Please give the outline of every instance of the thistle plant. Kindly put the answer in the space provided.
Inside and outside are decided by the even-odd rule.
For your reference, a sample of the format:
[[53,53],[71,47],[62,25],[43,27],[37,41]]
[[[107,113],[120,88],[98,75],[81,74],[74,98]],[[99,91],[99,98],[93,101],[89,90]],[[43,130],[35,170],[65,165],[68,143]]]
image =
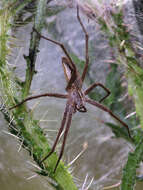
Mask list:
[[[9,43],[12,39],[10,34],[13,26],[15,15],[24,9],[32,0],[25,0],[22,2],[15,0],[6,2],[3,0],[2,3],[3,9],[0,10],[0,83],[2,103],[1,109],[6,119],[10,124],[10,131],[21,139],[24,139],[23,143],[27,147],[35,162],[40,166],[41,170],[36,172],[41,175],[48,176],[55,182],[50,184],[56,189],[61,189],[76,190],[77,188],[73,181],[72,177],[62,162],[60,163],[58,171],[56,174],[52,173],[57,157],[56,152],[48,159],[48,163],[44,166],[40,165],[40,161],[46,153],[50,151],[50,148],[46,138],[44,135],[42,130],[39,125],[39,121],[34,119],[32,113],[29,113],[25,104],[16,109],[9,112],[8,108],[16,104],[26,97],[29,93],[34,74],[35,74],[35,63],[38,50],[39,40],[35,33],[31,32],[31,38],[29,51],[29,55],[24,57],[27,65],[26,74],[24,83],[14,75],[13,70],[8,65],[8,55],[10,55],[11,50]],[[135,105],[135,111],[139,121],[138,127],[132,125],[131,129],[133,138],[132,146],[135,152],[129,153],[128,160],[123,170],[121,189],[124,190],[133,190],[137,179],[136,171],[142,161],[143,151],[143,141],[142,137],[143,119],[142,117],[143,113],[143,73],[140,61],[137,56],[137,52],[136,48],[132,42],[132,40],[129,26],[124,21],[124,8],[126,1],[118,1],[120,0],[109,3],[101,1],[94,1],[93,5],[91,1],[86,2],[84,1],[78,1],[80,7],[90,19],[95,19],[99,25],[101,30],[105,35],[109,41],[109,45],[113,51],[114,57],[113,63],[114,71],[118,71],[116,67],[119,65],[123,66],[125,71],[124,73],[128,86],[128,94],[131,95]],[[36,7],[34,27],[39,32],[41,31],[44,22],[46,2],[45,0],[36,1],[37,6]],[[127,140],[129,140],[122,130],[117,129],[115,125],[109,124],[116,136],[123,137]],[[85,185],[81,188],[84,189]],[[12,42],[14,43],[14,38]]]
[[[92,3],[92,8],[88,5],[89,12],[93,12],[97,22],[100,26],[100,29],[103,31],[109,42],[109,45],[112,49],[114,53],[114,60],[111,61],[117,65],[121,65],[125,69],[124,75],[126,79],[128,86],[128,92],[130,96],[132,96],[134,102],[136,115],[139,120],[138,126],[133,126],[131,128],[134,141],[132,144],[134,152],[128,154],[128,160],[123,170],[121,188],[123,190],[134,190],[136,181],[138,179],[136,175],[136,171],[140,164],[142,160],[143,152],[143,143],[142,139],[143,119],[142,117],[143,113],[143,71],[141,65],[141,60],[138,59],[137,52],[138,50],[133,40],[132,39],[131,26],[126,24],[124,18],[124,8],[126,1],[114,1],[110,4],[105,3],[98,1],[93,5]],[[117,136],[117,130],[116,132],[115,126],[110,124],[113,129],[113,133],[114,131]],[[123,137],[123,133],[121,131],[122,135],[118,135]],[[87,7],[86,3],[84,7]]]
[[[9,124],[11,133],[19,137],[24,146],[22,147],[27,147],[32,158],[41,169],[36,172],[40,175],[47,176],[52,179],[49,183],[56,189],[67,189],[76,190],[77,188],[73,181],[72,175],[68,172],[67,167],[64,166],[63,162],[60,162],[59,167],[55,175],[53,172],[53,169],[58,156],[54,153],[44,168],[40,161],[46,153],[50,151],[50,147],[46,138],[42,130],[39,125],[39,121],[34,119],[32,113],[28,111],[27,106],[23,105],[16,109],[9,111],[10,107],[20,101],[29,94],[30,89],[32,80],[35,73],[35,63],[38,49],[39,39],[33,31],[31,34],[31,38],[29,52],[29,56],[24,56],[27,66],[26,72],[25,81],[23,82],[14,75],[13,69],[8,66],[8,56],[10,56],[10,50],[9,43],[12,38],[10,32],[14,24],[14,18],[18,12],[22,11],[32,0],[26,1],[21,2],[12,0],[14,2],[8,1],[3,1],[2,6],[0,13],[0,76],[1,98],[1,110]],[[41,0],[36,2],[36,9],[35,16],[34,27],[40,32],[43,26],[45,15],[47,2],[45,0]],[[14,43],[14,39],[12,42]]]

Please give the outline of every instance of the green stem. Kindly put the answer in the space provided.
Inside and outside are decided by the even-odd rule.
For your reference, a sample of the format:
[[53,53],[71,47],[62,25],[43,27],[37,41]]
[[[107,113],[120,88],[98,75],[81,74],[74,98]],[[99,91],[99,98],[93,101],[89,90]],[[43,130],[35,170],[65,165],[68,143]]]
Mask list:
[[[27,67],[26,72],[25,82],[23,90],[23,100],[29,93],[29,92],[32,80],[35,73],[35,65],[38,49],[40,39],[37,33],[35,33],[32,29],[31,36],[29,52],[29,55],[24,57],[27,63]],[[37,2],[37,8],[35,18],[34,24],[34,28],[35,28],[40,32],[42,29],[44,24],[44,20],[46,12],[46,6],[47,2],[44,0],[40,0],[38,1]]]
[[140,141],[136,147],[135,151],[133,153],[129,153],[128,158],[128,160],[123,170],[123,175],[122,179],[121,190],[133,190],[135,186],[136,180],[136,169],[139,168],[139,165],[142,160],[143,156],[143,136],[142,138],[141,136]]

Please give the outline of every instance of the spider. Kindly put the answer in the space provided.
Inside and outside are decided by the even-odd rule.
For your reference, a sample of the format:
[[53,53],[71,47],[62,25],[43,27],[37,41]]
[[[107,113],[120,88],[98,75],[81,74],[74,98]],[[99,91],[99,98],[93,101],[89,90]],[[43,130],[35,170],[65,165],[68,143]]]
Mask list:
[[[77,5],[77,19],[85,35],[85,65],[81,77],[77,69],[75,64],[72,60],[69,54],[63,44],[46,37],[42,35],[34,28],[33,29],[38,35],[39,37],[49,41],[55,44],[61,48],[66,56],[62,58],[62,64],[65,76],[67,83],[66,89],[67,94],[50,93],[46,93],[34,96],[28,97],[18,104],[10,108],[11,109],[15,108],[28,101],[34,99],[46,96],[52,97],[59,98],[67,99],[62,121],[61,120],[61,125],[54,143],[52,147],[50,152],[42,159],[40,163],[44,162],[55,150],[57,144],[61,134],[65,128],[61,150],[57,161],[55,167],[54,172],[56,172],[56,170],[61,159],[63,154],[66,141],[69,129],[70,128],[73,114],[77,112],[87,112],[87,110],[84,103],[88,103],[108,113],[115,119],[125,127],[127,128],[128,134],[131,139],[131,135],[127,124],[124,122],[109,109],[103,105],[101,103],[102,101],[109,96],[110,92],[103,84],[99,83],[95,83],[93,84],[84,91],[82,89],[83,84],[87,71],[89,63],[88,47],[88,43],[89,37],[87,32],[83,24],[79,15],[79,8]],[[104,89],[107,93],[99,102],[100,102],[99,104],[97,101],[90,99],[85,95],[88,95],[96,86],[99,86]]]

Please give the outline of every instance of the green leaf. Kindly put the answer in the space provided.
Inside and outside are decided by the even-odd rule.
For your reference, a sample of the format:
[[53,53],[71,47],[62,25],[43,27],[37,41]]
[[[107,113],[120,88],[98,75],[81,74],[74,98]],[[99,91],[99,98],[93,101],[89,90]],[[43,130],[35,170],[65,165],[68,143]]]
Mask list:
[[109,127],[110,127],[112,131],[118,139],[119,138],[121,137],[129,141],[131,141],[131,138],[130,140],[129,135],[126,128],[122,127],[119,126],[112,123],[106,122],[108,123],[104,123]]
[[136,181],[137,177],[136,179],[136,170],[139,166],[139,165],[143,158],[143,135],[140,139],[140,141],[136,147],[134,152],[133,153],[129,153],[128,158],[128,160],[123,170],[122,182],[121,186],[121,190],[134,190],[134,188]]

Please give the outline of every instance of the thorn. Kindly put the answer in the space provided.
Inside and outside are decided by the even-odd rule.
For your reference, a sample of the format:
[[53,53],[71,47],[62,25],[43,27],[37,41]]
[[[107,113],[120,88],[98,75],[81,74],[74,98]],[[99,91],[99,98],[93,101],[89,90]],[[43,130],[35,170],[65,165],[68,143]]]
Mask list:
[[67,165],[70,166],[83,154],[88,147],[88,142],[84,142],[82,151]]
[[2,132],[11,136],[14,137],[19,140],[20,138],[19,137],[8,132],[3,130]]
[[42,169],[37,165],[29,161],[26,162],[31,165],[37,169],[40,170]]
[[119,187],[121,185],[121,181],[117,182],[119,183],[109,186],[105,187],[101,190],[106,190],[111,189],[117,187]]
[[136,112],[133,112],[129,114],[124,118],[127,119],[136,114]]
[[94,177],[92,178],[87,187],[85,187],[87,183],[88,175],[88,173],[86,176],[83,184],[81,190],[88,190],[90,187],[94,179]]
[[27,180],[30,180],[38,176],[38,174],[35,174],[27,178]]
[[19,153],[21,149],[24,141],[23,139],[21,143],[20,142],[20,147],[19,147],[18,151]]

